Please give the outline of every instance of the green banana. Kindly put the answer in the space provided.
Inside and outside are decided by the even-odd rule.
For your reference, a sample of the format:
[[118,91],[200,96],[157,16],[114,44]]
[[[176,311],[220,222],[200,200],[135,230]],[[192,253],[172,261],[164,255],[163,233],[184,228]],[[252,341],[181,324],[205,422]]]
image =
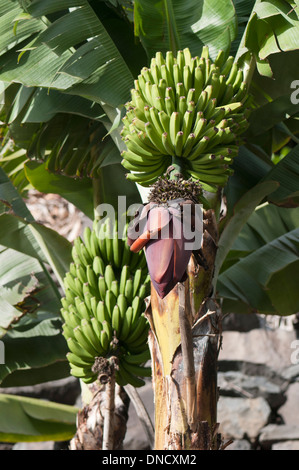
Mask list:
[[70,338],[74,338],[73,329],[70,325],[64,323],[62,326],[63,334],[63,335],[66,339]]
[[101,332],[101,328],[102,322],[99,322],[97,318],[93,317],[91,319],[91,325],[98,340],[100,343]]
[[152,143],[161,153],[161,155],[165,154],[165,151],[161,141],[161,139],[158,133],[158,131],[150,122],[146,122],[148,123],[145,123],[145,130],[146,134]]
[[75,353],[68,352],[66,355],[67,358],[70,363],[78,367],[85,367],[87,368],[92,366],[93,365],[93,361],[91,361],[83,360],[82,357],[80,357],[74,354]]
[[159,176],[159,175],[164,174],[167,168],[167,162],[164,162],[158,165],[153,165],[153,167],[152,171],[148,172],[132,173],[130,173],[126,175],[127,179],[128,179],[134,182],[142,184],[143,186],[147,186],[152,184],[152,181],[156,180]]
[[122,326],[121,331],[119,337],[121,341],[125,341],[127,338],[130,332],[133,314],[133,309],[130,305],[126,311],[124,315],[122,315]]
[[89,320],[92,315],[91,315],[89,310],[85,302],[78,298],[76,298],[75,301],[76,306],[78,315],[79,316],[83,319]]
[[126,343],[130,345],[131,344],[135,342],[144,332],[144,331],[149,329],[148,328],[147,322],[144,316],[140,316],[137,321],[135,326],[134,330],[131,335],[127,338]]
[[210,139],[208,137],[204,136],[192,150],[189,155],[188,158],[189,161],[195,160],[197,158],[204,152],[208,145]]
[[84,381],[91,378],[96,377],[96,373],[95,375],[91,370],[91,368],[86,368],[78,367],[74,365],[72,365],[71,370],[71,375],[77,378],[79,378],[83,380]]
[[180,157],[182,154],[184,143],[184,133],[181,131],[179,131],[176,136],[175,145],[175,155]]
[[[104,321],[102,324],[102,328],[101,337],[103,336],[102,333],[104,331],[108,339],[108,342],[110,342],[112,338],[113,334],[111,322],[111,320],[109,321]],[[104,349],[108,349],[107,348],[107,347],[105,348],[103,345]]]
[[111,286],[111,290],[117,298],[119,294],[119,282],[117,280],[113,280],[115,281],[112,281]]
[[121,330],[121,317],[120,310],[117,304],[116,304],[113,309],[111,319],[112,328],[115,331],[117,338]]
[[75,277],[77,276],[76,264],[73,261],[70,265],[70,267],[69,271],[72,276]]
[[101,335],[101,344],[105,352],[106,351],[109,349],[109,345],[110,341],[106,331],[104,330],[102,330]]
[[92,266],[93,270],[97,276],[98,275],[104,276],[105,266],[105,264],[102,258],[98,256],[95,256],[93,260],[93,264]]
[[122,367],[126,369],[126,371],[134,375],[141,377],[151,377],[152,375],[152,371],[151,367],[146,367],[134,364],[128,363],[125,357],[121,362]]
[[129,384],[136,388],[144,386],[145,384],[144,380],[141,379],[137,377],[132,374],[127,372],[122,366],[122,364],[120,364],[120,367],[118,373],[120,377],[121,381],[121,383],[125,384]]
[[155,165],[160,163],[161,159],[161,154],[158,156],[153,155],[150,157],[146,157],[142,155],[137,155],[137,154],[132,152],[132,151],[127,150],[122,152],[121,155],[124,158],[122,159],[128,163],[138,165],[139,168],[140,166],[140,172],[144,166],[148,166],[150,162],[153,165]]
[[165,150],[169,155],[173,155],[175,151],[174,148],[174,147],[171,142],[169,136],[167,132],[164,132],[162,135],[162,143],[165,149]]
[[105,282],[108,289],[111,289],[112,282],[116,280],[114,272],[111,264],[108,264],[105,269],[104,276]]
[[97,304],[96,318],[100,323],[103,323],[105,321],[110,321],[110,317],[109,313],[105,304],[105,302],[101,301]]
[[124,294],[119,294],[117,298],[117,304],[119,308],[121,317],[123,322],[123,318],[125,317],[128,306],[128,303],[126,298]]
[[177,134],[180,130],[180,116],[178,112],[173,112],[170,117],[169,130],[169,136],[172,144],[175,149],[176,142],[176,138]]
[[86,274],[88,283],[90,287],[96,291],[98,290],[98,283],[97,278],[94,271],[93,272],[92,266],[88,265],[87,267],[86,265]]
[[83,332],[81,326],[77,326],[73,331],[74,335],[74,337],[76,340],[84,350],[88,352],[95,357],[99,354],[98,353],[97,351],[93,346],[90,340]]
[[146,326],[142,332],[140,334],[138,338],[134,338],[136,339],[134,341],[128,341],[128,339],[130,340],[131,337],[128,338],[126,342],[127,344],[127,346],[131,353],[132,352],[142,352],[147,344],[148,338],[148,328],[147,324]]
[[112,313],[115,306],[117,302],[117,299],[112,291],[108,290],[106,291],[105,300],[105,304],[109,315],[111,319],[112,317]]
[[225,59],[225,54],[224,50],[219,50],[219,51],[215,60],[214,63],[217,67],[221,68],[223,66]]
[[142,284],[139,290],[138,297],[141,297],[139,298],[144,299],[146,297],[150,294],[149,289],[149,284],[144,284],[146,283]]
[[[104,357],[114,352],[117,342],[113,341],[113,333],[122,344],[119,350],[120,359],[133,352],[143,353],[145,349],[144,338],[138,348],[135,343],[140,342],[140,335],[133,344],[127,345],[126,341],[132,334],[136,335],[135,328],[142,311],[142,299],[137,298],[137,294],[147,295],[150,281],[147,272],[146,260],[143,252],[135,254],[130,252],[126,237],[127,223],[122,238],[118,239],[118,227],[117,223],[113,225],[113,230],[109,232],[110,222],[108,218],[99,225],[98,220],[94,222],[93,229],[84,230],[84,243],[78,238],[74,244],[74,248],[72,252],[74,262],[70,266],[71,271],[65,277],[65,296],[62,300],[61,316],[64,320],[63,333],[67,341],[69,352],[67,357],[73,374],[87,383],[92,383],[97,379],[97,375],[92,370],[95,358],[100,356]],[[106,237],[112,233],[112,244],[117,238],[118,244],[114,244],[114,250],[120,250],[117,256],[112,252]],[[146,321],[143,317],[143,329],[138,325],[142,337],[147,333]],[[119,271],[120,263],[124,258],[129,263]],[[135,315],[135,325],[131,323]],[[130,378],[132,384],[136,378]]]
[[103,354],[103,350],[101,347],[99,339],[96,335],[94,330],[90,322],[85,319],[84,318],[81,322],[81,326],[82,332],[85,336],[90,342],[95,350],[97,351],[98,355],[102,355]]
[[160,111],[158,114],[159,120],[162,127],[162,133],[164,132],[168,133],[169,132],[170,118],[166,112],[164,111]]
[[123,265],[120,277],[120,281],[119,290],[120,294],[124,294],[125,290],[126,283],[130,276],[130,270],[129,266],[125,265]]
[[133,314],[132,319],[132,326],[134,327],[140,315],[143,301],[140,297],[136,295],[133,300],[132,303]]
[[136,296],[138,291],[141,284],[142,278],[142,269],[138,268],[140,269],[137,269],[134,275],[133,282],[133,298]]
[[126,283],[125,288],[124,294],[127,299],[129,303],[131,303],[133,299],[134,286],[133,281],[132,279],[128,279]]
[[71,337],[66,340],[69,349],[72,353],[86,361],[91,360],[89,361],[94,361],[94,354],[92,354],[87,350],[86,350],[82,347],[81,343],[77,343],[79,342]]
[[100,298],[103,302],[105,300],[106,292],[107,288],[104,276],[100,276],[98,280],[98,289]]
[[[174,154],[192,161],[200,157],[201,153],[208,149],[212,152],[215,146],[220,144],[225,145],[231,142],[248,127],[245,103],[249,102],[243,71],[239,69],[232,56],[226,59],[224,51],[219,51],[214,62],[209,57],[208,47],[204,46],[200,57],[192,57],[188,48],[178,52],[176,56],[169,52],[164,56],[160,51],[152,61],[151,69],[143,68],[135,84],[135,91],[132,95],[132,102],[128,104],[123,136],[128,146],[128,154],[123,154],[123,165],[134,174],[128,178],[144,186],[148,186],[154,183],[158,177],[163,175],[169,165]],[[211,137],[208,133],[209,143],[202,141],[203,126],[207,131],[219,125],[217,136]],[[136,127],[143,131],[148,143],[140,142],[136,145]],[[241,124],[227,122],[239,110],[242,115]],[[164,166],[164,156],[168,156],[168,160]],[[228,128],[227,132],[222,132],[221,128]],[[189,167],[183,163],[182,168]]]
[[125,360],[126,363],[128,364],[132,364],[139,365],[145,363],[151,359],[151,357],[149,349],[147,349],[141,353],[137,354],[126,355]]

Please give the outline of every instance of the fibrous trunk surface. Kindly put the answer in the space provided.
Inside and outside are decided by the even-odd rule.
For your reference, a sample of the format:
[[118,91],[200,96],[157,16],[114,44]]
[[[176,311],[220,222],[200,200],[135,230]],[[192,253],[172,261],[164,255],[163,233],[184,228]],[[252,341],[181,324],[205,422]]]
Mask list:
[[[77,418],[77,432],[71,442],[70,450],[103,450],[104,424],[108,401],[107,398],[107,387],[104,385],[98,385],[96,381],[94,384],[88,386],[88,403],[84,403],[82,408],[79,412]],[[115,390],[115,398],[113,418],[113,450],[118,450],[122,449],[122,444],[127,430],[128,410],[130,402],[128,396],[123,388],[116,385]]]
[[151,304],[147,312],[151,327],[149,341],[152,357],[154,394],[155,398],[155,450],[207,450],[220,448],[221,442],[217,422],[217,361],[221,340],[221,310],[213,298],[212,285],[218,236],[217,224],[212,210],[204,213],[204,229],[202,249],[191,257],[188,268],[188,278],[184,283],[180,283],[162,300],[152,287]]

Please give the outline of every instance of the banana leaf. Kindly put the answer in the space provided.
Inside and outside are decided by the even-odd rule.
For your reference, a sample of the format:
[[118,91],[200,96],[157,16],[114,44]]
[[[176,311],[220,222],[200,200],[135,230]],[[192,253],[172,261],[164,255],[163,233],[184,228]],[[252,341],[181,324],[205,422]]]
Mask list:
[[[65,0],[56,2],[40,1],[25,5],[21,8],[18,2],[10,0],[4,0],[0,15],[0,28],[5,26],[7,34],[5,40],[0,47],[0,80],[7,82],[17,82],[29,87],[53,88],[88,99],[97,103],[105,102],[114,107],[126,102],[129,97],[129,91],[133,83],[133,77],[125,61],[98,17],[87,0],[72,2]],[[46,16],[55,13],[56,17],[52,21]],[[24,23],[28,29],[23,34]],[[9,22],[6,14],[10,9]],[[73,7],[68,11],[71,2]],[[13,26],[15,20],[15,32]]]
[[0,431],[0,441],[12,443],[19,442],[60,441],[68,440],[73,437],[76,431],[76,416],[78,412],[77,408],[52,402],[32,398],[0,394],[0,412],[1,416]]
[[215,264],[215,278],[217,282],[217,277],[228,254],[244,225],[261,202],[278,187],[278,183],[270,180],[256,185],[242,196],[234,207],[233,214],[230,216],[228,215],[225,221],[222,221],[223,229],[219,241]]
[[299,231],[298,224],[299,208],[293,209],[281,208],[267,203],[257,208],[241,231],[226,259],[222,266],[222,270],[218,276],[217,290],[219,297],[223,298],[223,312],[233,311],[242,313],[257,312],[265,314],[288,315],[296,313],[299,308],[298,298],[296,285],[298,277],[299,257]]
[[240,66],[248,59],[248,53],[253,54],[256,60],[257,68],[260,74],[270,77],[272,76],[272,70],[269,61],[270,56],[283,52],[299,50],[299,25],[297,8],[294,8],[294,3],[282,0],[266,1],[256,0],[244,33],[237,55]]
[[13,213],[4,212],[0,215],[1,225],[0,223],[1,241],[2,245],[8,247],[37,259],[40,263],[49,263],[62,287],[63,285],[63,277],[68,270],[71,260],[71,243],[54,231],[35,222],[26,205],[2,169],[0,167],[0,198],[8,207]]
[[221,48],[228,53],[232,40],[235,40],[237,23],[235,14],[235,10],[231,1],[227,0],[220,2],[213,0],[200,1],[196,0],[181,1],[177,0],[152,1],[148,0],[138,0],[134,2],[135,12],[135,32],[139,37],[150,58],[158,51],[165,52],[169,50],[177,51],[186,47],[189,47],[193,55],[199,55],[203,45],[207,44],[210,49],[210,54],[213,59]]

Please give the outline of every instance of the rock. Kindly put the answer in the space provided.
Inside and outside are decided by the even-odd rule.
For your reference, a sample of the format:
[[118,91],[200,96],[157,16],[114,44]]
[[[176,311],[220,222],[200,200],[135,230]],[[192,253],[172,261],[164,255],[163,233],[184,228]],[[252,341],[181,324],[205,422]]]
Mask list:
[[251,443],[248,441],[244,439],[239,439],[241,440],[236,439],[238,440],[234,440],[226,449],[227,450],[241,450],[251,450],[252,448]]
[[230,313],[230,314],[224,317],[222,324],[223,331],[228,331],[226,330],[232,331],[247,332],[253,329],[260,328],[260,322],[257,314],[249,314],[247,315],[234,313]]
[[295,441],[291,441],[279,442],[273,445],[271,449],[272,450],[282,450],[286,451],[293,450],[299,450],[299,440]]
[[7,450],[12,450],[14,445],[15,444],[9,443],[1,443],[0,441],[0,451]]
[[288,425],[298,425],[299,423],[299,381],[294,383],[290,384],[286,393],[286,401],[284,405],[279,409],[279,414],[282,418],[284,423]]
[[257,364],[263,364],[277,371],[291,366],[291,356],[294,351],[290,346],[296,338],[295,331],[288,331],[279,328],[274,331],[260,328],[254,329],[248,332],[228,331],[223,331],[223,345],[219,355],[219,361],[244,361]]
[[218,404],[218,415],[217,419],[220,424],[219,431],[225,439],[243,439],[247,436],[250,440],[254,441],[260,433],[260,431],[269,421],[271,413],[271,409],[266,400],[260,397],[256,398],[238,398],[224,397],[220,396]]
[[69,377],[62,379],[48,382],[31,386],[17,387],[1,388],[0,393],[16,395],[29,397],[36,398],[40,398],[58,403],[70,405],[74,405],[76,401],[78,396],[81,392],[79,380],[73,377]]
[[281,375],[284,379],[289,381],[290,382],[299,381],[299,364],[295,364],[297,365],[293,365],[281,371]]
[[23,451],[34,451],[32,450],[39,451],[45,451],[54,450],[54,442],[52,441],[48,441],[46,442],[42,442],[22,443],[18,443],[14,445],[12,450]]
[[[130,402],[129,413],[129,417],[127,425],[127,431],[126,436],[124,440],[123,446],[124,450],[150,450],[149,442],[145,431],[138,417],[132,402]],[[154,398],[152,384],[150,380],[142,388],[137,391],[150,417],[153,424],[154,424]]]
[[282,405],[286,400],[283,389],[278,385],[268,380],[263,376],[250,376],[238,371],[231,371],[227,372],[218,372],[218,385],[220,388],[220,395],[229,396],[253,398],[262,397],[266,399],[272,409],[276,409]]
[[272,445],[279,442],[292,441],[299,441],[299,425],[283,425],[269,424],[261,430],[259,438],[259,442],[263,448],[271,448]]

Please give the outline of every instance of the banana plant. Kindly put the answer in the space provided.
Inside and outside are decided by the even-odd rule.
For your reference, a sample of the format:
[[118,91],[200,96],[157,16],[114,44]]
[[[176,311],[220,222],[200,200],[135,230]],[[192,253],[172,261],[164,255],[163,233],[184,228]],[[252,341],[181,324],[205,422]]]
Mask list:
[[[177,188],[180,173],[196,197],[189,205],[200,202],[204,207],[202,245],[192,253],[185,253],[174,239],[163,245],[163,260],[156,260],[158,242],[151,242],[147,231],[129,242],[133,250],[145,249],[152,281],[151,303],[147,310],[156,411],[156,449],[218,448],[222,446],[217,425],[217,357],[221,336],[221,310],[239,309],[243,312],[257,311],[269,314],[290,314],[298,311],[293,280],[298,264],[298,231],[295,220],[298,203],[298,104],[291,101],[291,83],[297,79],[298,45],[298,14],[296,1],[226,1],[206,0],[128,1],[46,0],[2,0],[0,7],[0,79],[5,90],[5,102],[2,111],[3,131],[6,143],[12,140],[21,160],[4,153],[3,168],[12,176],[14,161],[21,165],[21,190],[29,184],[43,192],[56,192],[72,202],[92,218],[96,207],[102,202],[116,204],[118,195],[127,195],[128,202],[165,203],[175,188],[180,203],[185,201],[187,193]],[[198,70],[200,63],[193,63],[199,85],[191,84],[186,68],[174,67],[173,85],[183,84],[178,93],[194,90],[188,101],[180,100],[177,108],[171,109],[172,122],[169,128],[167,109],[158,109],[158,115],[152,110],[154,93],[159,86],[169,88],[169,70],[162,67],[159,83],[153,81],[151,90],[141,90],[143,78],[152,67],[157,73],[157,60],[176,58],[182,64],[184,50],[190,65],[193,57],[204,58],[206,77],[201,77]],[[15,233],[25,234],[30,257],[37,251],[37,263],[50,262],[63,289],[63,276],[69,271],[71,259],[63,264],[63,242],[57,257],[54,250],[47,251],[47,234],[31,220],[17,220],[10,214],[4,214]],[[165,218],[167,227],[173,231],[179,208],[167,214],[152,206],[143,220]],[[222,82],[220,69],[228,63],[239,76],[226,76],[220,111],[216,109]],[[150,186],[171,167],[167,189],[163,178],[155,188],[156,201],[150,201],[150,196],[139,183]],[[1,233],[0,245],[23,254],[25,243],[14,244],[13,238]],[[187,103],[206,100],[205,116],[199,116],[193,133],[195,112],[203,111]],[[138,89],[149,106],[136,115]],[[283,279],[288,280],[289,302],[277,287]],[[250,115],[243,109],[247,94],[251,96]],[[146,133],[142,142],[134,138],[135,130]],[[235,119],[233,133],[222,121]],[[184,133],[179,126],[177,117],[184,114]],[[241,106],[234,111],[230,107],[234,98]],[[6,336],[14,333],[14,326],[8,323]],[[167,106],[172,106],[171,91],[167,90]],[[143,111],[151,125],[142,126]],[[228,103],[231,114],[220,116]],[[281,74],[282,62],[290,83]],[[281,254],[276,262],[270,262],[274,253]],[[262,237],[255,237],[255,223]],[[164,276],[157,272],[157,262],[161,266]],[[222,201],[226,207],[224,213],[219,209]],[[207,162],[199,162],[204,152]],[[280,221],[274,228],[271,220]],[[205,82],[213,78],[213,85]],[[127,122],[121,120],[127,113]]]

